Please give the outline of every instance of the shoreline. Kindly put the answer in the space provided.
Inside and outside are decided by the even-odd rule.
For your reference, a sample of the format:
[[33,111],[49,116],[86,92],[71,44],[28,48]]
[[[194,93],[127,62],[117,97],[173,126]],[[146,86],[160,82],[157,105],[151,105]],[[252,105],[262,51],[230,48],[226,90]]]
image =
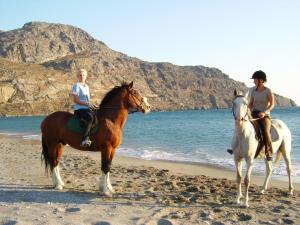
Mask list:
[[101,177],[100,152],[85,152],[66,147],[60,165],[60,173],[65,185],[64,190],[54,190],[51,176],[46,176],[44,165],[41,165],[41,148],[40,141],[34,140],[28,140],[0,135],[0,224],[30,224],[34,225],[47,224],[88,224],[92,225],[101,224],[141,224],[145,225],[164,224],[172,225],[197,224],[300,224],[300,192],[296,189],[293,196],[287,195],[287,182],[282,187],[271,179],[269,188],[265,194],[260,194],[260,186],[256,185],[256,179],[254,175],[249,190],[249,209],[235,203],[237,192],[234,172],[209,166],[156,160],[152,161],[121,156],[117,156],[113,159],[110,176],[111,183],[116,192],[110,197],[106,197],[98,190]]
[[[112,167],[116,163],[125,166],[132,166],[130,165],[141,166],[154,167],[158,169],[169,170],[174,174],[191,175],[195,176],[199,175],[203,175],[219,179],[223,179],[225,178],[234,181],[236,180],[236,172],[226,167],[223,167],[219,165],[212,165],[208,163],[204,163],[175,161],[169,160],[148,160],[140,158],[121,155],[117,155],[118,151],[116,151],[116,154],[112,162]],[[270,187],[288,188],[288,180],[287,176],[278,176],[271,175],[269,186]],[[67,151],[72,151],[73,154],[77,154],[90,156],[93,160],[100,160],[101,158],[100,152],[82,151],[73,148],[67,145],[64,150],[66,150],[64,154],[67,154]],[[34,139],[23,139],[24,136],[19,134],[15,135],[8,135],[1,133],[0,137],[16,139],[34,144],[40,145],[41,141]],[[255,171],[252,171],[251,179],[251,183],[262,186],[264,181],[264,175],[260,175],[255,173]],[[294,179],[297,177],[292,177],[295,190],[300,190],[300,179]],[[245,167],[243,170],[243,177],[245,174]]]
[[[218,179],[228,179],[234,181],[236,180],[236,172],[229,169],[216,166],[213,166],[209,164],[196,163],[182,162],[171,161],[161,160],[146,160],[138,158],[129,157],[123,156],[116,156],[114,160],[117,162],[121,163],[126,166],[128,166],[132,163],[139,166],[153,167],[164,170],[168,170],[175,174],[197,176],[202,175],[207,176]],[[283,178],[287,180],[276,179],[272,175],[269,183],[269,187],[276,187],[285,189],[289,189],[288,188],[287,176]],[[251,183],[257,185],[262,186],[264,180],[264,176],[255,174],[252,173],[251,178]],[[300,190],[300,183],[296,182],[292,182],[295,190]],[[243,176],[245,175],[245,171],[243,171]]]

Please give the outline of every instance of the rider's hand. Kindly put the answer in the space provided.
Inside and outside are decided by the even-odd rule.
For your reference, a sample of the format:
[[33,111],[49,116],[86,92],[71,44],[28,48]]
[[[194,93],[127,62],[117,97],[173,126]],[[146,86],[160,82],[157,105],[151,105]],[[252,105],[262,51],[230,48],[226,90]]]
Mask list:
[[94,104],[89,104],[89,108],[93,111],[93,110],[97,110],[98,108],[98,106]]
[[258,114],[259,118],[264,118],[266,116],[265,112],[261,112]]

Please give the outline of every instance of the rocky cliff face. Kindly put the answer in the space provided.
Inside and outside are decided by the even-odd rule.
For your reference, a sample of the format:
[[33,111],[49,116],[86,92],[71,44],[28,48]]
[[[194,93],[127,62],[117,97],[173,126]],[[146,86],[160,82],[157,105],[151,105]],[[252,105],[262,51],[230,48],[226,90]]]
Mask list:
[[31,22],[26,24],[20,29],[4,32],[0,36],[0,56],[8,59],[12,61],[28,63],[39,63],[63,57],[67,55],[79,53],[85,51],[96,51],[107,48],[103,43],[94,39],[88,34],[79,28],[58,24],[54,24],[39,22]]
[[50,112],[58,110],[67,109],[70,104],[68,90],[72,87],[68,84],[72,82],[71,81],[68,74],[57,71],[53,71],[46,69],[42,66],[38,65],[28,65],[19,63],[15,63],[4,59],[0,59],[0,91],[1,95],[0,102],[0,115],[28,115],[47,114]]
[[[105,44],[92,38],[89,34],[76,27],[58,24],[34,22],[25,24],[21,29],[0,33],[0,59],[0,115],[33,114],[45,114],[57,110],[69,110],[71,102],[69,94],[72,85],[76,80],[76,73],[79,68],[86,68],[89,74],[88,83],[92,92],[92,102],[99,103],[105,93],[113,87],[124,81],[134,81],[135,87],[141,90],[149,99],[155,110],[202,109],[231,107],[233,91],[236,88],[246,91],[247,87],[242,83],[233,80],[216,68],[209,68],[202,66],[178,66],[168,63],[152,63],[143,61],[109,49]],[[276,95],[277,106],[294,106],[295,104],[292,100]]]

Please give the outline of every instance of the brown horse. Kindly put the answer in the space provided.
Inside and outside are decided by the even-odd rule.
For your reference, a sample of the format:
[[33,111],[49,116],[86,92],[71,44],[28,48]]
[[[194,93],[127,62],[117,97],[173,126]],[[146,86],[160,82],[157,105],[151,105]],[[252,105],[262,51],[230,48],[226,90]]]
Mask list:
[[59,168],[59,164],[64,150],[64,146],[67,144],[76,149],[86,151],[97,151],[101,152],[101,165],[102,175],[100,183],[100,190],[106,195],[110,196],[114,191],[110,183],[109,174],[112,160],[114,156],[117,147],[121,144],[123,128],[126,122],[129,113],[139,111],[145,113],[150,112],[150,106],[147,101],[137,90],[133,89],[133,81],[129,84],[124,83],[120,86],[116,86],[106,94],[97,110],[97,115],[99,130],[90,136],[92,143],[91,147],[81,147],[80,142],[83,134],[73,132],[66,129],[66,124],[73,115],[69,112],[57,111],[47,116],[41,123],[42,141],[42,159],[45,163],[46,172],[50,169],[54,186],[57,189],[63,189],[64,184],[60,176]]

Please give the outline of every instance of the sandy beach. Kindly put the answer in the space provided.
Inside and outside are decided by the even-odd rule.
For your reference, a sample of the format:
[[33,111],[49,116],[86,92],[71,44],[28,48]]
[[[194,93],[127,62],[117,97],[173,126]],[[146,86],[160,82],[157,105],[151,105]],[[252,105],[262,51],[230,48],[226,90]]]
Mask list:
[[116,193],[110,198],[99,194],[98,190],[100,174],[100,153],[82,152],[66,147],[61,166],[61,175],[66,185],[64,191],[53,190],[51,177],[45,175],[44,165],[41,164],[41,147],[39,141],[29,141],[0,135],[0,224],[10,225],[17,224],[90,224],[97,225],[120,224],[155,224],[159,225],[182,224],[300,224],[300,183],[294,184],[295,189],[294,196],[287,196],[288,183],[271,178],[269,190],[263,195],[259,193],[263,178],[257,176],[253,177],[250,193],[249,209],[235,204],[236,193],[235,172],[203,165],[178,163],[161,161],[149,161],[125,157],[114,157],[111,175],[111,181]]

